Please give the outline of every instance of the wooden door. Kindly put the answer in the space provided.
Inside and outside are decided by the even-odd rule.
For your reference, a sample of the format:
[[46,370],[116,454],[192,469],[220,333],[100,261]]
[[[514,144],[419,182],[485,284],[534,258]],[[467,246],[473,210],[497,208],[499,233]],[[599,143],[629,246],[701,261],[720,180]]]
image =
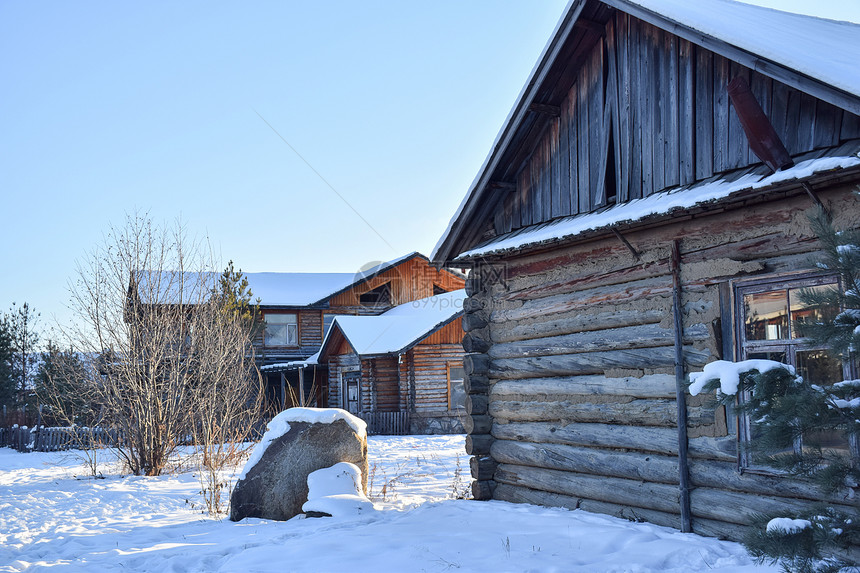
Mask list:
[[355,414],[359,413],[361,408],[360,399],[360,371],[350,371],[348,372],[343,372],[342,376],[344,389],[345,403],[345,409],[349,412]]

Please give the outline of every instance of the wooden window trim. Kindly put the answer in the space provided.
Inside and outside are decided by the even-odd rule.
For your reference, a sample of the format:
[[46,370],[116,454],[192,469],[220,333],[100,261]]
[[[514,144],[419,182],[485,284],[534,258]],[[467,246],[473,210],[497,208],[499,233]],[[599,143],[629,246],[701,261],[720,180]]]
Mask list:
[[[772,276],[732,281],[731,293],[734,298],[732,308],[734,321],[735,357],[738,361],[745,360],[749,353],[771,350],[784,352],[790,365],[796,365],[796,351],[825,350],[826,346],[810,344],[805,338],[746,341],[746,319],[743,301],[744,295],[825,285],[835,285],[841,289],[841,282],[838,275],[812,272],[798,272]],[[786,472],[755,464],[750,455],[742,446],[750,442],[752,429],[748,416],[738,413],[738,468],[740,472],[772,476],[786,476]],[[848,380],[852,374],[852,365],[848,362],[843,362],[843,377]],[[858,441],[857,436],[848,436],[852,451],[856,456]],[[745,396],[737,395],[737,402],[742,403]],[[789,313],[789,333],[793,329]]]
[[[301,337],[302,333],[301,328],[301,312],[297,311],[291,312],[263,312],[263,321],[264,325],[263,332],[263,347],[272,349],[287,348],[301,348]],[[275,345],[266,343],[266,329],[267,323],[266,318],[269,316],[278,316],[281,315],[292,315],[296,317],[296,344]]]
[[[452,367],[457,368],[464,369],[462,361],[448,361],[446,364],[447,392],[447,408],[449,412],[465,412],[465,404],[461,407],[456,407],[452,406],[451,371]],[[464,372],[464,380],[465,378],[465,370]]]

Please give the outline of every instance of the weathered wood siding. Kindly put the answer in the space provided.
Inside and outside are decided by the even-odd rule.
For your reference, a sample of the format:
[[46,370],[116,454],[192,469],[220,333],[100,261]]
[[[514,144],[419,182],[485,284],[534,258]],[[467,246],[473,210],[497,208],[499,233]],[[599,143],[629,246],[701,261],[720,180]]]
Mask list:
[[[727,309],[725,287],[733,278],[794,272],[814,268],[811,256],[819,247],[807,220],[813,202],[803,194],[750,203],[738,208],[632,233],[626,237],[640,254],[638,261],[615,237],[541,252],[508,256],[505,261],[506,274],[501,282],[481,282],[480,269],[467,283],[465,327],[477,350],[465,356],[471,420],[467,442],[477,497],[574,507],[677,527],[680,523],[672,313],[672,281],[669,260],[672,240],[680,240],[685,371],[700,370],[705,363],[723,357],[722,324]],[[737,472],[737,441],[723,408],[715,408],[710,396],[686,397],[691,464],[693,529],[700,533],[738,538],[753,513],[804,506],[823,497],[817,488],[794,479]],[[823,190],[820,195],[843,226],[857,210],[849,185]]]
[[423,257],[414,257],[349,290],[332,297],[330,304],[330,308],[339,308],[343,312],[352,312],[358,314],[375,314],[379,312],[371,308],[367,309],[360,304],[360,295],[389,282],[391,290],[391,307],[401,304],[432,296],[434,284],[448,292],[463,288],[464,279],[446,270],[440,270],[431,265]]
[[[573,83],[555,102],[551,93],[547,102],[558,108],[558,116],[547,119],[539,134],[522,163],[515,162],[505,170],[513,186],[487,222],[496,235],[556,218],[591,211],[616,202],[624,202],[759,162],[751,151],[725,87],[736,76],[744,77],[791,155],[837,145],[843,141],[860,137],[860,118],[619,11],[610,16],[603,35],[584,56],[582,67],[565,71]],[[570,58],[571,66],[580,64],[580,58]]]

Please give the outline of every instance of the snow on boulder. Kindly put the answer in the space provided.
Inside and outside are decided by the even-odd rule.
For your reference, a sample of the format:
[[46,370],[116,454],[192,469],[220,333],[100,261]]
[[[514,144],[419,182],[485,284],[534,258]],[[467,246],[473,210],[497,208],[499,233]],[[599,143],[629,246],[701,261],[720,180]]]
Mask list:
[[367,493],[366,477],[368,472],[366,426],[365,422],[343,410],[338,409],[292,408],[277,415],[267,426],[267,431],[253,452],[241,475],[231,496],[230,519],[236,521],[249,517],[279,520],[286,520],[302,512],[302,505],[308,499],[308,476],[313,472],[345,461],[354,464],[360,469],[361,491]]
[[311,517],[331,516],[336,517],[358,515],[369,512],[375,509],[373,504],[362,491],[362,471],[354,464],[346,462],[340,462],[331,467],[318,470],[311,473],[308,477],[308,500],[302,507],[303,511]]

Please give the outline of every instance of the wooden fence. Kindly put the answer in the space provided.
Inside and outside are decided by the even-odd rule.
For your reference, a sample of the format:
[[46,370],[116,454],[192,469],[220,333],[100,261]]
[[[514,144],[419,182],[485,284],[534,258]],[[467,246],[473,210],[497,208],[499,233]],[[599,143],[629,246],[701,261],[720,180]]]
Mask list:
[[409,422],[407,412],[363,412],[356,415],[367,423],[368,427],[368,434],[373,435],[405,435],[409,434]]
[[9,428],[0,428],[0,447],[11,447],[21,452],[38,451],[44,452],[74,449],[89,449],[94,447],[111,446],[118,444],[120,437],[116,431],[99,428],[73,427],[49,427],[29,428],[25,426],[13,426]]

